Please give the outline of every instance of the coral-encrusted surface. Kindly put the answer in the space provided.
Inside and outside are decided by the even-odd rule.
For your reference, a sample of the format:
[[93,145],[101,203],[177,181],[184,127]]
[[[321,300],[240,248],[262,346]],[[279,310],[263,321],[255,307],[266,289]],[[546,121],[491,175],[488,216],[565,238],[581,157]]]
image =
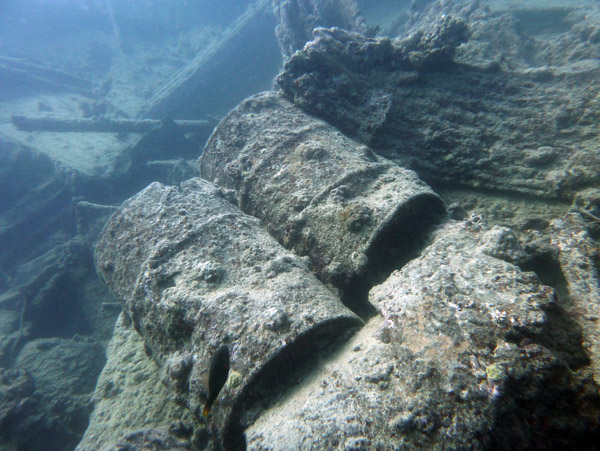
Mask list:
[[100,273],[132,319],[135,328],[143,337],[148,350],[160,365],[165,379],[181,403],[200,419],[203,405],[207,399],[206,375],[213,354],[222,344],[230,347],[229,378],[211,412],[211,426],[223,443],[232,440],[232,421],[241,413],[237,410],[257,380],[268,377],[269,371],[281,372],[277,361],[307,348],[314,352],[335,338],[359,326],[362,322],[309,272],[305,261],[285,250],[260,225],[258,220],[246,215],[226,200],[216,186],[202,179],[191,179],[177,188],[154,183],[126,202],[112,217],[105,228],[96,249],[96,265]]
[[[597,59],[590,59],[583,55],[565,60],[561,65],[530,66],[512,70],[498,60],[488,59],[485,66],[451,62],[459,44],[467,40],[468,32],[462,19],[443,16],[426,32],[419,30],[405,39],[369,38],[337,29],[316,29],[313,40],[287,62],[278,81],[288,99],[307,111],[333,124],[346,134],[371,147],[374,151],[418,172],[428,183],[517,192],[552,198],[572,199],[576,192],[600,184],[600,162],[598,124],[600,66]],[[474,21],[483,19],[473,15]]]
[[312,268],[322,281],[339,289],[347,303],[355,305],[360,301],[357,295],[361,289],[366,297],[367,285],[377,278],[384,277],[396,266],[409,259],[414,253],[415,244],[430,226],[439,222],[445,211],[444,203],[413,171],[404,169],[383,158],[377,156],[367,147],[344,136],[334,127],[305,113],[276,93],[263,93],[246,100],[230,113],[218,126],[209,140],[200,161],[201,176],[233,192],[237,203],[244,212],[258,218],[278,241],[298,254],[310,256]]
[[421,255],[370,292],[370,299],[381,315],[372,319],[339,353],[334,356],[300,388],[292,392],[247,430],[249,449],[325,448],[334,449],[538,449],[565,446],[593,447],[593,438],[598,436],[600,402],[590,372],[574,372],[552,351],[556,344],[543,338],[549,321],[546,312],[555,301],[552,288],[541,285],[533,273],[522,272],[514,265],[487,255],[489,235],[477,216],[467,222],[450,222],[438,230],[432,243]]
[[156,364],[144,351],[144,342],[125,315],[121,314],[116,324],[113,337],[107,349],[107,363],[100,376],[94,395],[95,408],[90,420],[90,424],[77,448],[80,451],[93,451],[113,449],[118,441],[128,442],[130,436],[138,436],[140,432],[152,430],[164,432],[181,429],[188,430],[188,439],[191,434],[193,421],[188,410],[176,404],[172,395],[162,382]]

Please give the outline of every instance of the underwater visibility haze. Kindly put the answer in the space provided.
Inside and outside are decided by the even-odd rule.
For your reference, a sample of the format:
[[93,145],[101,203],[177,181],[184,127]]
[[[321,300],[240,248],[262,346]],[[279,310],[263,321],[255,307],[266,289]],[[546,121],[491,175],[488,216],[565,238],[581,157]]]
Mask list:
[[600,2],[593,0],[0,0],[0,449],[9,451],[184,450],[598,449],[600,428]]

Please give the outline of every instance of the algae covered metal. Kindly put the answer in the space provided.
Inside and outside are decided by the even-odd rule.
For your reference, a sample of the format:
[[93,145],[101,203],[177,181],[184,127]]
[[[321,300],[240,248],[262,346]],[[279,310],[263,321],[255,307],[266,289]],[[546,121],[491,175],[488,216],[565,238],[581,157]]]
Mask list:
[[96,249],[96,265],[100,274],[123,305],[137,330],[144,339],[147,350],[162,367],[163,377],[173,389],[180,402],[188,405],[199,419],[208,396],[205,378],[213,354],[225,344],[229,352],[229,377],[209,413],[218,436],[225,437],[236,406],[270,364],[290,353],[301,352],[300,347],[317,350],[327,336],[333,338],[360,325],[361,321],[321,284],[309,270],[305,261],[285,250],[261,226],[258,220],[245,215],[225,198],[217,187],[201,179],[192,179],[182,184],[180,188],[154,183],[122,205],[106,225]]
[[321,280],[340,289],[344,302],[350,305],[357,303],[356,294],[364,291],[364,299],[369,286],[406,260],[417,240],[427,228],[438,221],[445,211],[443,202],[414,172],[400,167],[374,154],[367,146],[359,144],[344,136],[333,127],[304,113],[276,93],[264,93],[248,99],[231,112],[218,126],[209,140],[200,161],[201,175],[233,193],[243,212],[257,217],[284,246],[310,258],[312,267]]

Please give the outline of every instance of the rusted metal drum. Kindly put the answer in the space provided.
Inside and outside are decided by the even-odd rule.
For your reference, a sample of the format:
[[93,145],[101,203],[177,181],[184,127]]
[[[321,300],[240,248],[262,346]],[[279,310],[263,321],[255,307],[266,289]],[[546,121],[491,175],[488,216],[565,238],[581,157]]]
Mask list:
[[206,377],[213,354],[225,344],[228,349],[228,377],[210,412],[211,423],[220,437],[232,436],[224,432],[231,424],[236,404],[251,391],[253,384],[270,371],[281,370],[276,364],[299,352],[315,352],[332,338],[353,330],[362,324],[361,320],[312,274],[306,261],[285,249],[272,238],[256,219],[244,214],[224,197],[220,189],[203,179],[191,179],[177,188],[154,183],[124,203],[108,222],[97,245],[95,255],[97,270],[120,301],[144,340],[148,351],[161,366],[163,375],[181,402],[187,404],[199,417],[207,397]]
[[361,303],[366,303],[368,289],[404,263],[415,249],[415,244],[427,229],[445,214],[443,201],[416,174],[374,154],[369,148],[346,137],[330,125],[305,113],[275,93],[269,92],[252,97],[242,103],[223,120],[212,134],[199,161],[202,176],[231,191],[241,209],[246,213],[258,217],[276,239],[286,247],[310,258],[313,269],[321,280],[340,290],[345,303],[359,309]]

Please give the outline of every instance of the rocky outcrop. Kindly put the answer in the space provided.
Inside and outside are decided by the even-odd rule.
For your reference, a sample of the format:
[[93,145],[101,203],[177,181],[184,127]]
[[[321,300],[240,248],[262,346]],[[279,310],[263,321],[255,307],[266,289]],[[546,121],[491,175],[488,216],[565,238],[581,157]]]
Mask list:
[[483,67],[456,64],[449,61],[466,37],[464,21],[444,16],[430,32],[419,31],[405,39],[369,39],[357,34],[335,29],[317,29],[313,41],[288,61],[278,81],[288,99],[308,112],[327,121],[349,136],[369,146],[376,152],[406,167],[412,168],[426,181],[439,186],[460,186],[532,194],[548,198],[572,199],[579,190],[599,185],[600,159],[596,150],[598,134],[595,128],[599,86],[597,82],[600,66],[591,60],[572,61],[561,67],[546,67],[517,71],[505,71],[497,61]]
[[219,440],[225,443],[234,440],[238,418],[243,412],[240,405],[248,399],[255,386],[277,373],[280,378],[285,371],[283,362],[307,352],[313,353],[331,340],[355,329],[362,322],[311,274],[305,261],[285,250],[262,228],[256,219],[245,215],[225,198],[217,187],[201,179],[191,179],[177,188],[154,183],[125,203],[109,221],[96,248],[96,264],[100,274],[123,305],[135,328],[144,338],[148,350],[160,365],[165,379],[176,394],[178,402],[186,404],[199,420],[208,395],[205,381],[212,355],[224,344],[229,348],[228,380],[210,414],[210,424]]
[[521,272],[516,266],[488,255],[491,248],[497,246],[479,216],[464,222],[451,222],[438,229],[432,242],[422,254],[371,291],[370,299],[382,317],[375,317],[299,389],[292,392],[248,428],[248,449],[326,448],[331,449],[511,449],[545,449],[549,447],[572,446],[591,450],[599,433],[600,398],[589,371],[575,371],[554,353],[555,343],[546,340],[544,331],[550,324],[546,311],[556,302],[553,290],[540,284],[534,273]]
[[257,217],[276,239],[286,247],[310,258],[311,268],[323,282],[340,290],[343,301],[354,309],[364,308],[367,292],[372,285],[411,257],[429,227],[439,221],[446,211],[441,199],[411,171],[403,169],[385,159],[376,156],[369,148],[343,136],[333,127],[304,113],[275,93],[264,93],[248,99],[229,114],[218,126],[209,140],[200,161],[201,176],[231,191],[239,207],[246,213]]

